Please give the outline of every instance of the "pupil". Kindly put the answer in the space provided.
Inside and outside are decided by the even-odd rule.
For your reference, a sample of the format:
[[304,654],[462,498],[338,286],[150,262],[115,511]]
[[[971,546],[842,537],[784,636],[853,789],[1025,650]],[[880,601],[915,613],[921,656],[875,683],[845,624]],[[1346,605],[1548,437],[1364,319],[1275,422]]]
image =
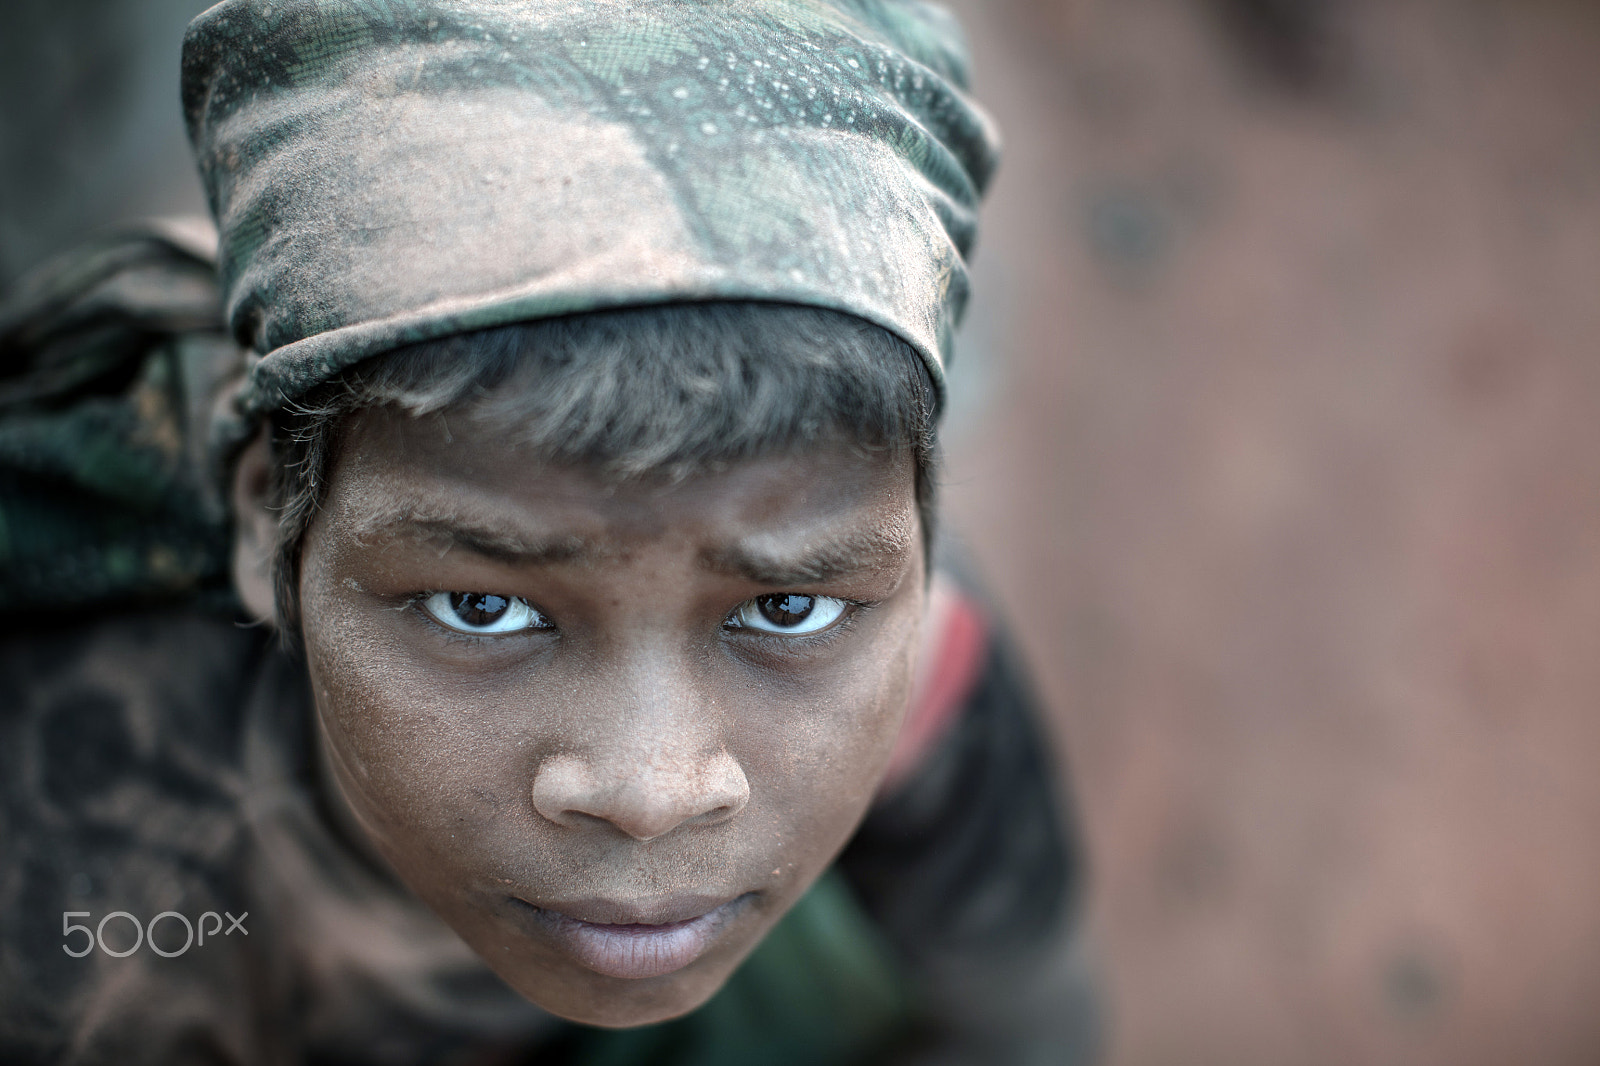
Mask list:
[[775,625],[784,626],[794,626],[805,620],[813,609],[814,598],[810,596],[790,594],[761,596],[757,600],[758,608],[764,617]]
[[454,593],[451,598],[452,608],[460,620],[469,625],[476,626],[486,626],[492,624],[502,616],[510,606],[510,601],[505,597],[489,594],[465,593]]

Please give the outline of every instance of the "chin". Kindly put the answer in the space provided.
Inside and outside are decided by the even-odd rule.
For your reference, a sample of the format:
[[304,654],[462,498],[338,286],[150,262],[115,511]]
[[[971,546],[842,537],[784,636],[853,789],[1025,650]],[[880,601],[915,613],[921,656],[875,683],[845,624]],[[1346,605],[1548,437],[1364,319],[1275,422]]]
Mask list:
[[523,997],[548,1012],[569,1021],[602,1028],[624,1029],[666,1022],[692,1012],[713,997],[731,974],[732,967],[705,974],[685,972],[639,981],[584,974],[556,978],[544,971],[527,981],[507,980]]

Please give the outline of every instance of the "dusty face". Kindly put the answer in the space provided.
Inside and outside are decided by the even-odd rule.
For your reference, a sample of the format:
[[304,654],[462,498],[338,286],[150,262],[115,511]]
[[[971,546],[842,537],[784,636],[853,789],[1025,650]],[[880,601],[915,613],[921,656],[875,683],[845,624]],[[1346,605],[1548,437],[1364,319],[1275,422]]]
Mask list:
[[823,869],[852,832],[883,770],[907,701],[925,582],[910,462],[833,447],[738,465],[670,487],[608,484],[577,468],[543,468],[466,421],[418,420],[372,412],[354,424],[301,557],[303,626],[322,737],[336,787],[374,844],[410,886],[522,995],[557,1014],[596,1025],[626,1026],[667,1019],[702,1004]]

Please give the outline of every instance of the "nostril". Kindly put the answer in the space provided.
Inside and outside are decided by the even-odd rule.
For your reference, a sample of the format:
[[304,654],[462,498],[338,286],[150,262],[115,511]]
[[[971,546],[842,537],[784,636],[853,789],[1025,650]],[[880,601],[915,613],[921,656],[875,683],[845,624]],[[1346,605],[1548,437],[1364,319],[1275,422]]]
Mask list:
[[558,823],[566,825],[571,828],[582,828],[593,827],[608,824],[605,818],[575,808],[562,811]]
[[569,755],[555,755],[544,760],[536,771],[531,791],[534,809],[549,822],[569,828],[580,828],[594,818],[592,797],[596,787],[585,761]]
[[749,784],[737,761],[724,750],[705,756],[669,760],[642,758],[625,752],[605,758],[567,754],[554,755],[541,762],[532,783],[533,808],[548,821],[569,829],[589,829],[610,826],[642,842],[663,836],[679,826],[712,826],[726,822],[741,811],[749,800]]

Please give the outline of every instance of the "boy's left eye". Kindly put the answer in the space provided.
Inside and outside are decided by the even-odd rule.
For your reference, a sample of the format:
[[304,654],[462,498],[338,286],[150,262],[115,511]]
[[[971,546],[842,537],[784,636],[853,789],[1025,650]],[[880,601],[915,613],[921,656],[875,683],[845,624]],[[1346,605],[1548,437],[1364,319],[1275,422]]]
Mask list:
[[832,597],[786,593],[759,596],[740,605],[729,617],[728,624],[737,627],[746,627],[766,632],[788,635],[803,635],[818,632],[833,624],[844,612],[848,605],[847,601]]
[[542,614],[521,598],[482,593],[439,592],[428,595],[420,601],[421,607],[436,621],[459,632],[478,635],[505,634],[533,628],[549,628],[549,623]]

